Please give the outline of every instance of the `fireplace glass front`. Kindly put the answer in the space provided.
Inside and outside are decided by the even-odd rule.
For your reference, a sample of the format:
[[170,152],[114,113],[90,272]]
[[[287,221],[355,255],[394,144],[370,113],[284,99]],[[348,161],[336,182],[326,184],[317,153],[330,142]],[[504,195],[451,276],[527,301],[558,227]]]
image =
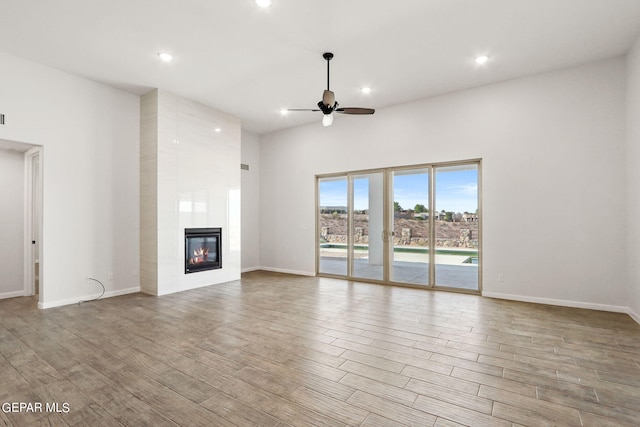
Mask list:
[[193,228],[191,229],[185,229],[185,274],[214,269],[222,268],[221,253],[221,228]]

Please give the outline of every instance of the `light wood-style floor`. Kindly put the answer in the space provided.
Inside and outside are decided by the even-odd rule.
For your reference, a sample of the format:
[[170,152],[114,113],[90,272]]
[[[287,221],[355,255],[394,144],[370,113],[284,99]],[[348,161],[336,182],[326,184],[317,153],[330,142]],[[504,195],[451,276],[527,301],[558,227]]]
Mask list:
[[30,297],[0,301],[0,402],[69,403],[69,413],[0,413],[0,425],[130,425],[285,426],[289,425],[422,426],[636,426],[640,425],[640,327],[628,315],[495,300],[476,296],[253,271],[238,281],[161,297],[136,294],[40,311]]

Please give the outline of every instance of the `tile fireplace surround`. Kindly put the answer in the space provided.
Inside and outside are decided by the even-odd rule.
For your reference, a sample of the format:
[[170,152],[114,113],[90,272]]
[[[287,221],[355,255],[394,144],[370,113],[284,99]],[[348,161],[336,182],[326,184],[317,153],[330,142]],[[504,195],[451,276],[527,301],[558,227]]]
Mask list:
[[[154,90],[141,98],[140,189],[140,267],[141,291],[155,295],[161,295],[240,279],[240,142],[241,129],[239,120],[206,106],[160,90]],[[224,268],[185,275],[184,262],[184,229],[189,228],[200,228],[219,227],[225,230],[222,237],[221,251]]]

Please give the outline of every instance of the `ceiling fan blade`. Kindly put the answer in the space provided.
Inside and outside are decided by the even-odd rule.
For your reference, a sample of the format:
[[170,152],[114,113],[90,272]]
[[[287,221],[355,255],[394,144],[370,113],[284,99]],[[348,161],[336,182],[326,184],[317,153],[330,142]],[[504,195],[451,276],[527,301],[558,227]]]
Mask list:
[[335,109],[335,112],[341,113],[345,114],[360,115],[374,114],[375,110],[375,109],[370,108],[352,107],[346,107],[342,108],[343,107]]
[[319,109],[286,109],[286,111],[290,111],[294,112],[299,111],[310,111],[315,112],[322,111]]

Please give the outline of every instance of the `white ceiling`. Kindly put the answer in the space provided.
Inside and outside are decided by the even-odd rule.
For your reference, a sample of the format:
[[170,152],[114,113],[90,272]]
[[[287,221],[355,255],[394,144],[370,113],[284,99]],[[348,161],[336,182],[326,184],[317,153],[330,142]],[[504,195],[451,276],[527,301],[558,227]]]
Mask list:
[[[156,87],[201,102],[240,118],[244,128],[259,134],[311,122],[320,122],[321,113],[296,112],[281,117],[280,108],[314,108],[326,85],[326,66],[321,54],[327,50],[336,54],[331,63],[331,85],[341,106],[384,107],[421,98],[624,54],[640,34],[640,0],[402,0],[391,2],[379,0],[275,0],[269,9],[259,9],[252,0],[0,0],[0,50],[8,53],[139,94]],[[479,54],[489,54],[492,60],[482,68],[472,61]],[[156,55],[163,50],[174,55],[173,63],[162,63]],[[367,120],[367,117],[341,116],[335,120]],[[371,94],[363,95],[359,90],[364,84],[373,88]]]

